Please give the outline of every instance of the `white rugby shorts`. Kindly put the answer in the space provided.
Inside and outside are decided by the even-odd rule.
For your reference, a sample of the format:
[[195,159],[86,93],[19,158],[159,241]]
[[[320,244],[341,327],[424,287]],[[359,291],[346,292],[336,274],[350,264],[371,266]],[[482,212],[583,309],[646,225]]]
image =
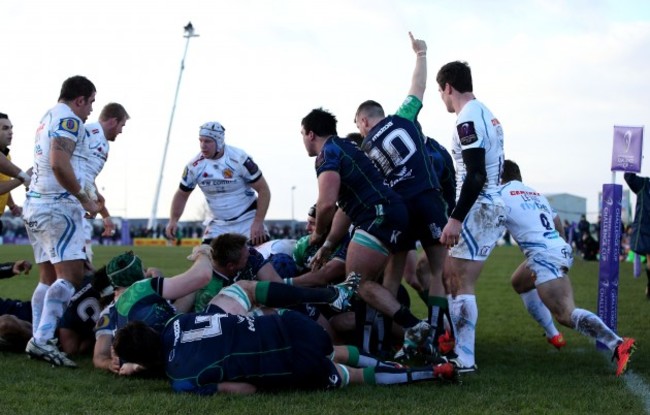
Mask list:
[[23,218],[34,253],[35,263],[50,262],[54,264],[64,261],[77,260],[85,260],[86,256],[84,251],[85,239],[83,225],[85,211],[77,200],[59,199],[39,199],[27,198],[23,207]]
[[203,235],[203,239],[213,239],[222,234],[229,233],[234,233],[243,235],[250,239],[251,227],[255,218],[256,210],[252,210],[245,213],[235,220],[231,221],[226,221],[214,219],[209,221]]
[[505,230],[506,210],[504,206],[499,204],[485,203],[475,203],[468,213],[462,225],[459,241],[457,245],[450,249],[449,255],[455,258],[482,261],[486,260]]
[[557,247],[537,253],[529,257],[526,264],[527,268],[534,273],[536,286],[555,279],[564,277],[572,265],[573,261],[572,248],[568,245]]

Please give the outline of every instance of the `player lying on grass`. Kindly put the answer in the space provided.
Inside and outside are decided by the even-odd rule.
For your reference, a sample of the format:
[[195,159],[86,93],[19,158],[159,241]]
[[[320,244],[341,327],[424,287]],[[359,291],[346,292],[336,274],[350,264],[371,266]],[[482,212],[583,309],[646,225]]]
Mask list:
[[[211,278],[212,270],[212,252],[210,246],[202,245],[195,248],[191,257],[194,262],[188,270],[174,277],[164,278],[158,276],[146,279],[141,260],[130,251],[112,259],[106,266],[107,275],[115,289],[116,298],[114,307],[106,312],[98,324],[94,358],[94,366],[125,375],[132,374],[142,369],[131,362],[126,365],[121,364],[112,354],[110,349],[114,331],[124,326],[131,321],[141,321],[158,331],[162,331],[167,321],[179,313],[176,307],[169,302],[180,299],[206,285]],[[349,307],[349,300],[355,293],[359,278],[352,276],[341,285],[323,288],[304,288],[287,286],[283,283],[263,282],[259,287],[266,287],[265,304],[272,307],[279,305],[286,306],[306,303],[317,304],[327,304],[336,309],[341,310]],[[248,281],[241,281],[235,284],[242,284]]]
[[[297,287],[265,282],[243,281],[224,289],[212,300],[205,313],[190,313],[174,316],[159,333],[144,322],[133,321],[118,331],[113,345],[116,355],[125,361],[134,362],[151,369],[163,367],[174,391],[207,395],[217,393],[235,393],[246,394],[258,391],[273,391],[287,389],[323,389],[340,388],[350,384],[400,384],[439,379],[454,379],[456,375],[453,365],[445,363],[430,367],[410,368],[396,367],[359,353],[355,347],[334,346],[326,332],[310,319],[295,311],[286,310],[270,315],[250,315],[253,304],[268,303],[273,289],[277,301]],[[364,368],[356,368],[349,365],[368,365]]]

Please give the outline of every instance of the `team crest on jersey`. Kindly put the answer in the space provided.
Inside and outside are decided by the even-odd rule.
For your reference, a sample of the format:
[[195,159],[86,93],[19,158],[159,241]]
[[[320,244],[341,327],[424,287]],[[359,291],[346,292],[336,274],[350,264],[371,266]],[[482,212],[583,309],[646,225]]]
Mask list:
[[259,170],[259,168],[253,160],[252,160],[249,156],[244,163],[244,167],[248,170],[249,174],[253,175],[257,173]]
[[183,181],[186,181],[188,179],[189,171],[188,167],[186,166],[183,171],[182,178]]
[[108,315],[101,315],[95,326],[95,330],[104,329],[108,328],[110,323],[110,320]]
[[79,123],[77,119],[73,118],[64,118],[60,120],[59,129],[62,130],[67,131],[71,133],[72,133],[76,136],[79,130]]
[[459,138],[461,145],[468,145],[474,143],[478,140],[478,136],[477,136],[474,124],[472,121],[468,121],[461,124],[457,125],[457,130]]
[[226,179],[230,179],[233,177],[234,173],[232,169],[228,168],[227,168],[222,171],[222,173],[224,178]]

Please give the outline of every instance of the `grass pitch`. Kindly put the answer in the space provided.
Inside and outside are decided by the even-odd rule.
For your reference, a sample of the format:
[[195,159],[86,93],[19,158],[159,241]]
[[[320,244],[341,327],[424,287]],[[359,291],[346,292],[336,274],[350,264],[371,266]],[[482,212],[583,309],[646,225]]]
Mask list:
[[[624,378],[615,378],[615,365],[608,360],[611,354],[597,351],[591,340],[559,325],[569,345],[559,352],[546,343],[541,330],[525,311],[520,299],[509,285],[510,274],[524,258],[516,247],[498,247],[488,261],[478,284],[479,321],[477,328],[477,363],[480,370],[478,374],[465,376],[461,385],[426,383],[395,387],[355,386],[342,390],[326,392],[292,392],[241,397],[224,396],[202,397],[174,395],[163,380],[122,378],[93,368],[91,356],[75,357],[80,369],[53,368],[45,362],[30,360],[23,354],[0,353],[0,414],[182,414],[217,413],[240,414],[427,414],[642,414],[650,412],[647,393],[650,382],[650,360],[648,352],[650,303],[644,296],[646,278],[633,279],[631,263],[622,263],[619,290],[618,331],[625,336],[635,337],[639,348],[630,361],[629,372],[637,381],[631,389]],[[595,311],[599,263],[577,259],[570,274],[577,306]],[[183,271],[190,264],[184,258],[189,252],[188,248],[166,247],[141,247],[136,250],[146,266],[159,266],[167,276]],[[0,281],[0,297],[29,300],[38,279],[35,268],[30,275]],[[1,246],[2,260],[32,259],[31,248],[23,246]],[[127,247],[95,247],[95,264],[103,264],[114,255],[125,251]],[[411,296],[415,313],[424,318],[426,309],[416,296]]]

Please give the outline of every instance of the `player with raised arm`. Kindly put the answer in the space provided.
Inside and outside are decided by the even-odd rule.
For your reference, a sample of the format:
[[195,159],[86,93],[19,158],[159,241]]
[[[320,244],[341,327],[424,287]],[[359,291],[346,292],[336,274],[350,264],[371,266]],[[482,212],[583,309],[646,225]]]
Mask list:
[[[430,320],[422,324],[432,325],[435,330],[434,343],[442,333],[443,327],[437,328],[439,315],[447,312],[448,306],[442,279],[443,266],[446,255],[446,248],[438,241],[447,220],[445,203],[441,191],[441,186],[425,143],[426,138],[415,123],[421,108],[427,81],[426,44],[423,40],[417,39],[409,32],[412,48],[416,56],[416,60],[408,95],[395,114],[386,116],[380,104],[374,101],[366,101],[360,105],[355,116],[355,122],[364,139],[361,145],[362,150],[373,160],[383,174],[387,184],[402,197],[408,209],[409,221],[409,246],[392,254],[384,272],[383,283],[395,296],[401,282],[409,250],[415,249],[415,243],[419,240],[427,256],[431,274],[429,281],[428,305]],[[415,349],[418,344],[410,339],[412,333],[406,329],[404,346],[400,355],[409,353]]]
[[308,155],[316,158],[315,166],[319,191],[317,202],[316,226],[310,237],[310,243],[322,246],[315,255],[313,262],[317,267],[328,259],[332,250],[343,238],[350,226],[354,224],[354,233],[348,245],[346,260],[346,271],[348,278],[361,277],[359,295],[365,302],[393,320],[405,329],[410,329],[410,342],[419,344],[425,341],[430,330],[429,324],[421,321],[405,306],[401,305],[390,291],[377,282],[384,270],[389,254],[406,249],[409,242],[406,238],[408,226],[408,212],[401,197],[387,185],[381,173],[363,151],[352,141],[338,137],[336,127],[337,121],[334,115],[322,109],[315,109],[302,119],[301,135]]

